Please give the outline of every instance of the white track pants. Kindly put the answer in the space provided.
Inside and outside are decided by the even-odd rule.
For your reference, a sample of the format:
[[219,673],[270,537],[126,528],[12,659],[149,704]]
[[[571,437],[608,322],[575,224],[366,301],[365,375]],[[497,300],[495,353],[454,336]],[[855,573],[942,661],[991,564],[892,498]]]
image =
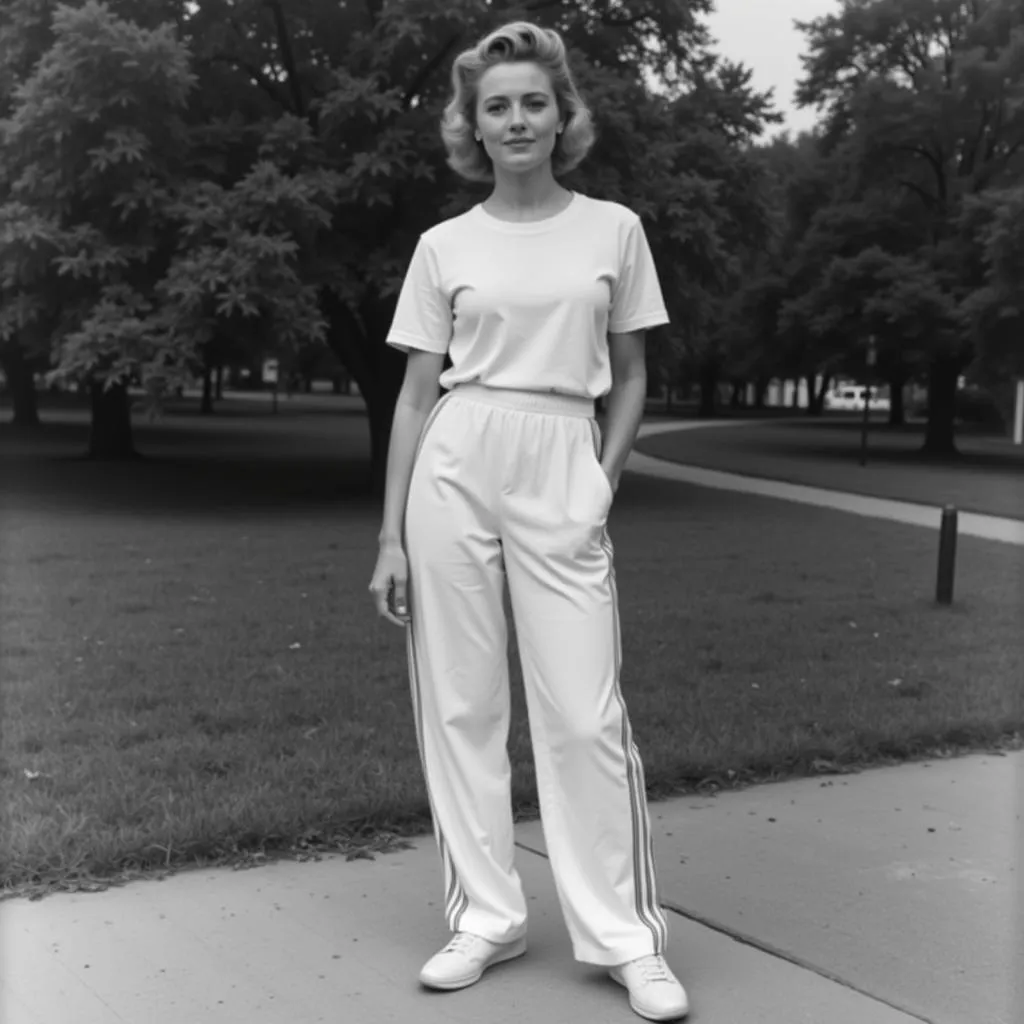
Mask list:
[[606,966],[665,950],[668,924],[658,902],[643,770],[619,684],[621,650],[612,550],[605,526],[613,494],[598,459],[599,434],[591,403],[564,396],[463,386],[442,397],[426,425],[412,475],[405,523],[411,621],[408,633],[410,673],[418,739],[445,879],[446,918],[451,931],[469,931],[498,943],[512,941],[526,932],[526,902],[513,860],[514,839],[507,746],[510,707],[503,583],[507,579],[520,650],[543,828],[559,899],[577,960]]

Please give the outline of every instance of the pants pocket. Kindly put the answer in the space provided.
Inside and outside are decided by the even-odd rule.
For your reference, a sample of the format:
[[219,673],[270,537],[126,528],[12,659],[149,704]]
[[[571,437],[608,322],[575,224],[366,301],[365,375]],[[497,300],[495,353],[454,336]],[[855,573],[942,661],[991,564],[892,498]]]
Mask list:
[[606,516],[614,500],[614,493],[611,483],[600,462],[600,457],[603,447],[603,443],[598,422],[592,419],[590,423],[593,442],[593,468],[599,479],[599,484],[602,489],[604,502],[603,513]]

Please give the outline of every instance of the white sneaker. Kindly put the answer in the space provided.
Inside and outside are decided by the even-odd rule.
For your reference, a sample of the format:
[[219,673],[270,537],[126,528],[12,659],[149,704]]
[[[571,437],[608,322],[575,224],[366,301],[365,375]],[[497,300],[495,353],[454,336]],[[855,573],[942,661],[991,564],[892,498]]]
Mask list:
[[425,964],[419,975],[420,982],[430,988],[445,990],[461,989],[477,982],[488,967],[523,955],[526,951],[526,941],[524,937],[509,943],[497,944],[468,932],[458,932],[448,944]]
[[609,974],[617,982],[628,989],[631,1008],[640,1016],[653,1021],[667,1021],[681,1019],[687,1015],[689,1008],[686,992],[661,955],[648,955],[627,963],[609,968]]

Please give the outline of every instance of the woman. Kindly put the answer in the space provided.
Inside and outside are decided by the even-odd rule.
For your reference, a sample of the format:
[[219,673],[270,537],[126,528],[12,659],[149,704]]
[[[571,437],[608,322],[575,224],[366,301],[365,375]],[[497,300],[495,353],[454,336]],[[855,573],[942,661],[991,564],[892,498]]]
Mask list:
[[[494,181],[488,199],[422,234],[411,260],[387,342],[408,354],[406,374],[394,416],[379,557],[370,587],[382,617],[406,627],[418,740],[445,877],[447,922],[455,938],[423,967],[419,980],[429,988],[458,989],[477,982],[487,967],[525,953],[526,903],[515,866],[507,743],[510,709],[503,588],[507,580],[521,656],[543,827],[559,898],[577,960],[604,966],[629,992],[632,1009],[649,1020],[674,1020],[687,1014],[686,994],[664,961],[668,925],[658,903],[644,777],[619,684],[619,621],[607,517],[646,402],[644,330],[668,322],[653,262],[639,218],[623,206],[567,191],[555,177],[579,164],[594,141],[590,116],[575,87],[559,34],[519,21],[493,32],[455,60],[442,133],[453,169],[469,179]],[[594,399],[608,393],[607,441],[602,451]],[[453,366],[441,375],[446,352]]]

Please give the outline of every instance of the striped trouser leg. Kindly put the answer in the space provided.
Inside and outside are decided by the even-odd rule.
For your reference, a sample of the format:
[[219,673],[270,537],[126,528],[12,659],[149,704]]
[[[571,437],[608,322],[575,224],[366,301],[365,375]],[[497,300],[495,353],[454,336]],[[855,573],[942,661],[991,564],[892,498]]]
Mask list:
[[426,425],[411,480],[405,530],[405,547],[409,562],[409,601],[411,620],[406,639],[416,732],[444,876],[446,921],[451,932],[468,931],[498,943],[514,941],[526,932],[526,902],[514,863],[514,834],[510,795],[511,771],[507,750],[510,710],[506,627],[503,602],[504,573],[492,505],[498,461],[489,447],[487,427],[477,422],[476,409],[448,395]]
[[544,834],[559,897],[577,960],[607,966],[665,950],[669,927],[658,901],[652,842],[643,771],[620,685],[621,641],[612,549],[605,522],[612,495],[595,453],[594,423],[548,416],[522,423],[517,449],[532,453],[510,467],[502,510],[502,538],[529,713]]

